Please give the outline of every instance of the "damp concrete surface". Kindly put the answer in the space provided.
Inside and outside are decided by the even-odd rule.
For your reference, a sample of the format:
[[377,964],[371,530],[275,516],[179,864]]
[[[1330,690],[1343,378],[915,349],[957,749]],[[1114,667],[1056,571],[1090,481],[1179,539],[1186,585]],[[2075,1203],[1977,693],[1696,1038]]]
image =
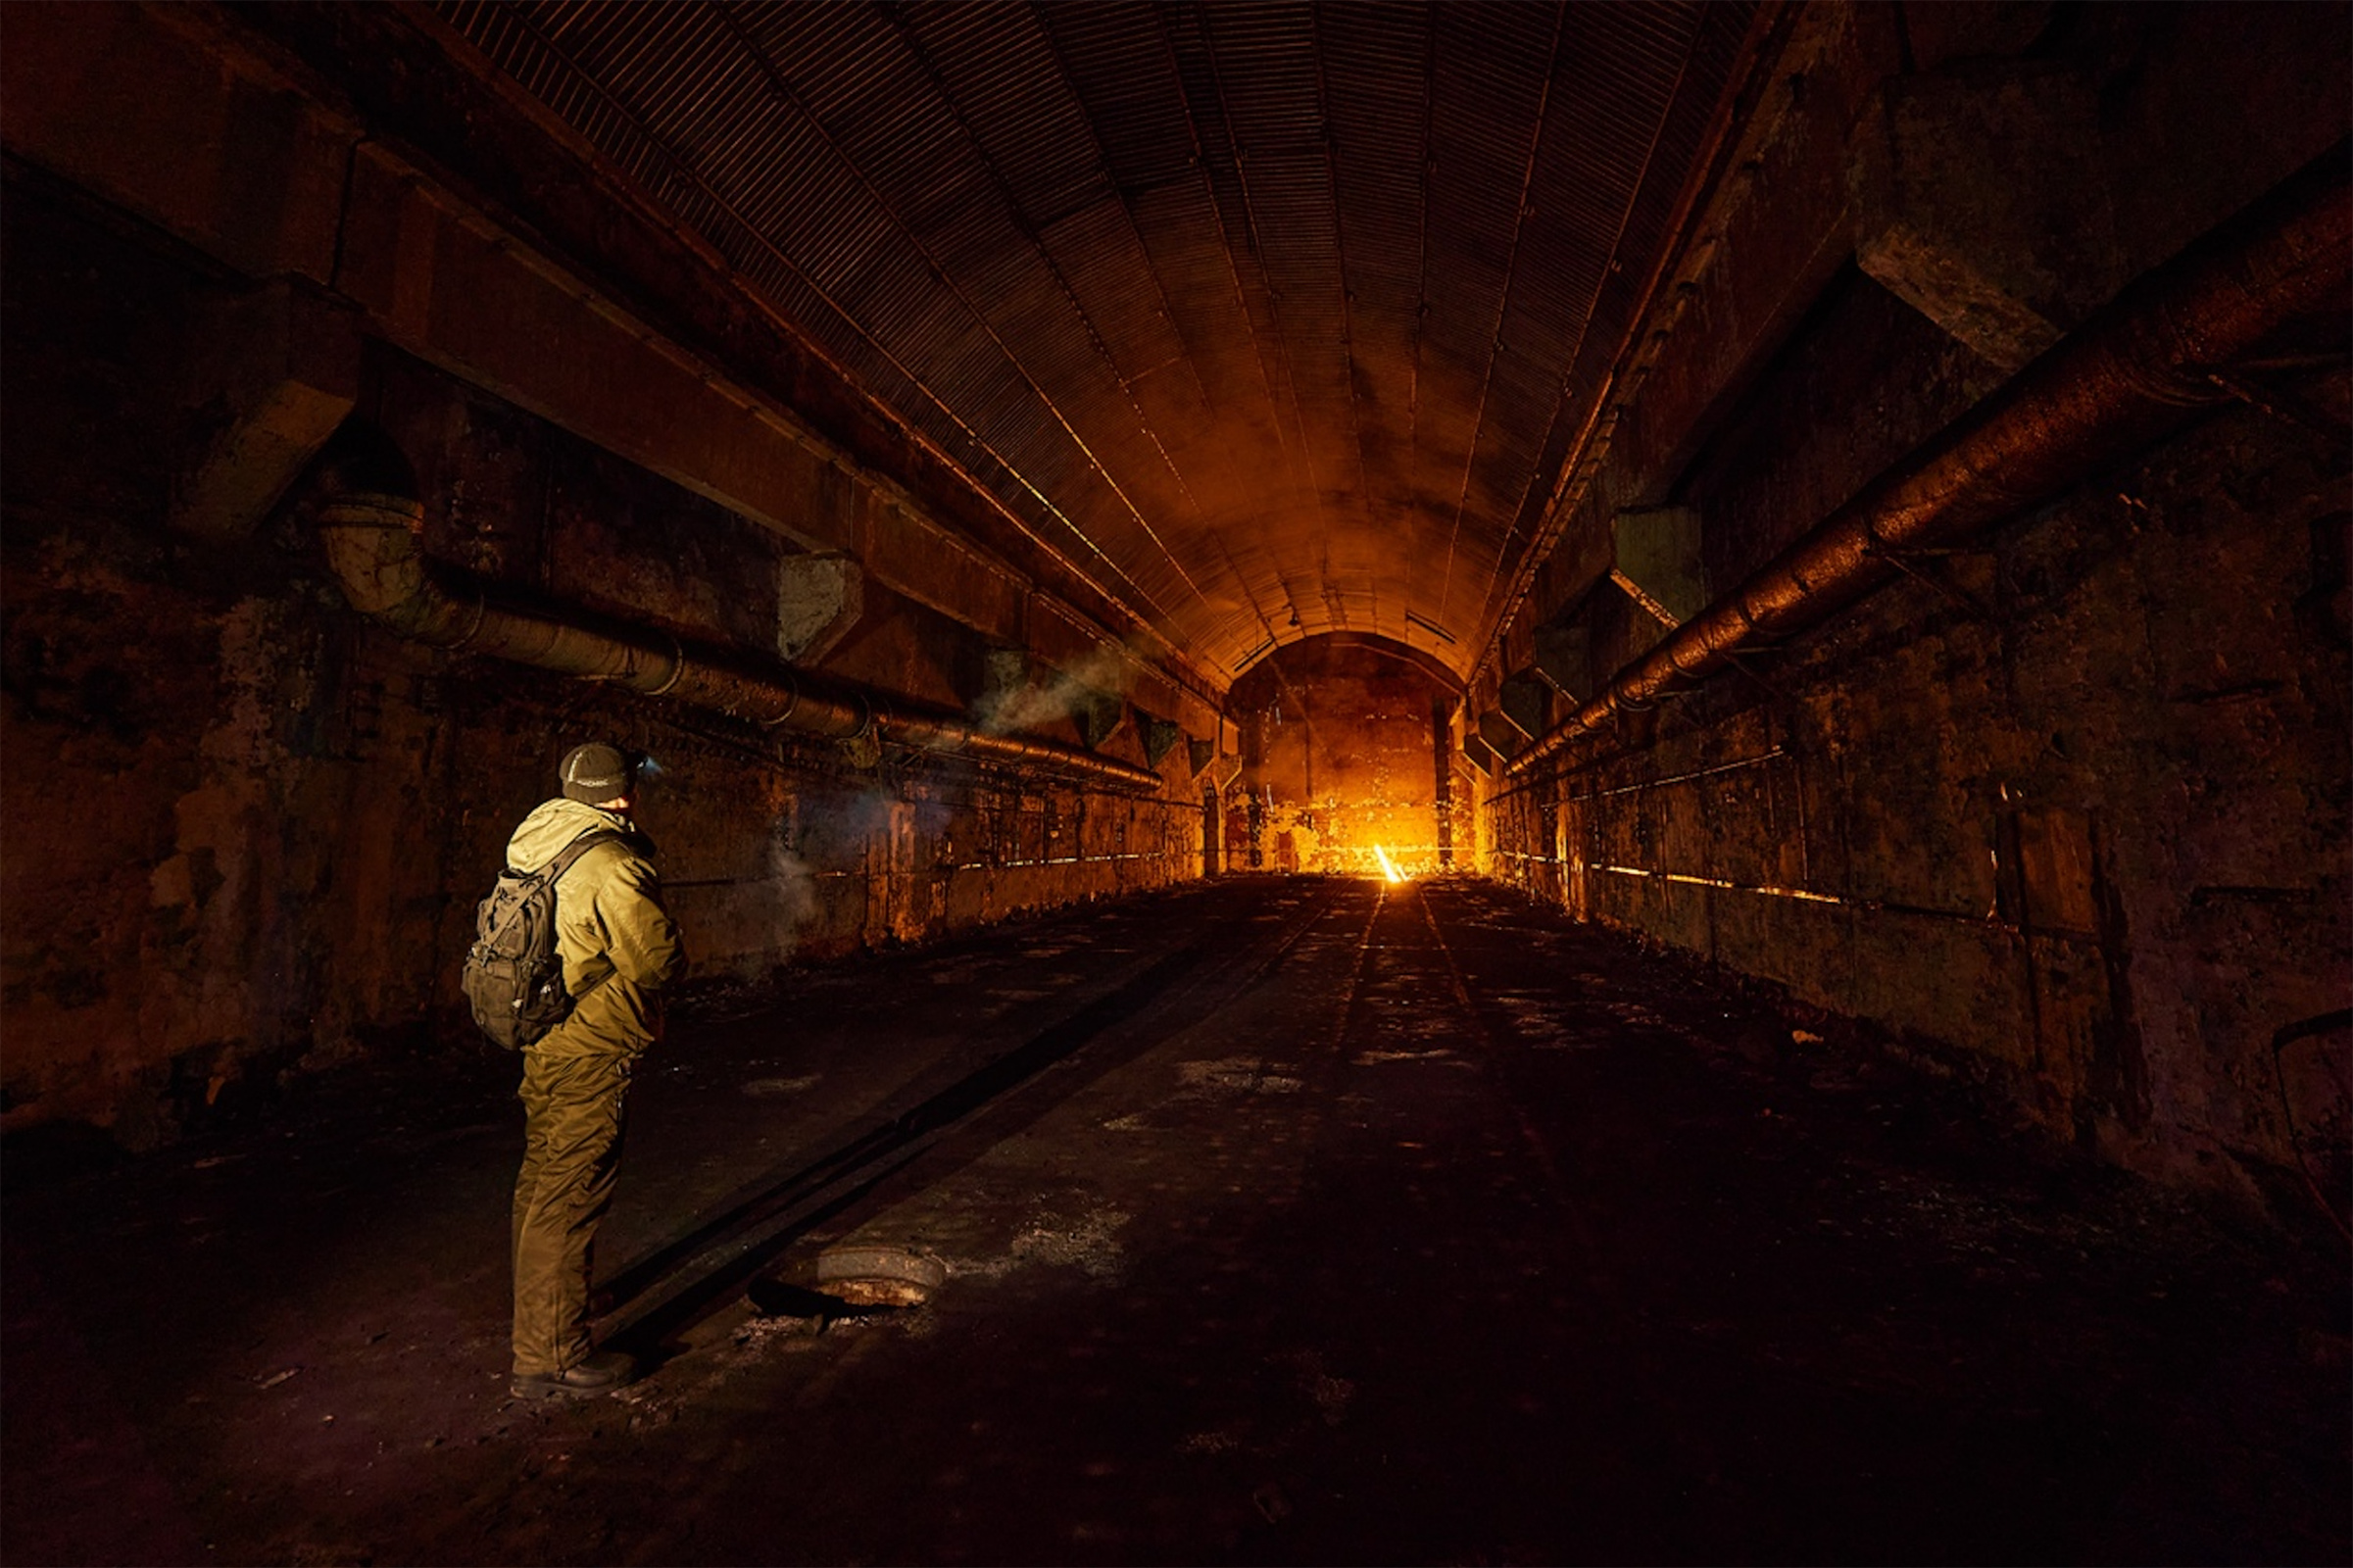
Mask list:
[[[520,1141],[511,1063],[486,1050],[303,1082],[262,1118],[138,1158],[16,1163],[5,1200],[4,1554],[10,1563],[1785,1562],[2343,1562],[2348,1556],[2346,1258],[2331,1236],[2275,1229],[2151,1187],[1991,1118],[1972,1092],[1846,1025],[1793,1012],[1487,883],[1235,877],[699,996],[641,1069],[620,1195],[599,1242],[602,1330],[654,1364],[637,1386],[576,1404],[518,1403],[507,1393],[507,1204]],[[855,1299],[817,1262],[861,1248],[907,1258],[935,1286]]]

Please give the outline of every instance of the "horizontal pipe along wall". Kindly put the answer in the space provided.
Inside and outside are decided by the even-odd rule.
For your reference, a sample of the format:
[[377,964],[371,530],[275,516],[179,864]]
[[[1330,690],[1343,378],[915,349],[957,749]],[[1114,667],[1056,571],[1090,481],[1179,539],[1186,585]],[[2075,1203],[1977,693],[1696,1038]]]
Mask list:
[[[6,809],[44,830],[10,840],[6,1126],[78,1120],[146,1146],[302,1070],[464,1036],[455,978],[472,916],[515,820],[548,794],[564,749],[597,734],[645,749],[659,766],[641,807],[702,982],[759,981],[789,958],[923,939],[1047,906],[1131,892],[1201,874],[1202,810],[1182,745],[1151,770],[1135,723],[1123,720],[1091,753],[1050,702],[1026,742],[1008,731],[996,761],[893,744],[946,735],[973,693],[994,641],[930,607],[869,582],[863,612],[826,657],[827,689],[895,696],[897,724],[840,739],[791,734],[694,707],[403,640],[349,608],[320,548],[317,487],[298,487],[249,538],[225,543],[172,530],[184,457],[227,412],[187,391],[206,382],[198,322],[225,285],[78,198],[29,178],[12,183],[7,261]],[[425,554],[501,596],[775,662],[782,568],[804,546],[375,339],[366,339],[352,399],[415,463]],[[858,531],[863,513],[901,504],[838,470],[811,464],[803,503]]]
[[[1775,599],[1782,647],[1759,636],[1728,660],[1704,613],[1681,632],[1584,611],[1617,681],[1496,777],[1496,870],[1576,913],[1695,951],[1813,1003],[1888,1025],[1936,1056],[1997,1084],[2043,1124],[2151,1171],[2193,1181],[2284,1193],[2300,1163],[2343,1164],[2342,1023],[2347,968],[2347,702],[2343,173],[2321,168],[2193,256],[2246,318],[2221,335],[2165,271],[2078,334],[2086,352],[2144,328],[2288,367],[2278,390],[2148,446],[2148,436],[2221,401],[2190,362],[2169,372],[2067,382],[2068,343],[2007,392],[2051,387],[2052,411],[1996,395],[1983,361],[1867,276],[1840,279],[1679,482],[1681,500],[1721,522],[1711,547],[1724,581],[1806,526],[1809,497],[1862,493],[1838,517],[1870,516],[1871,499],[1930,469],[1901,452],[1949,420],[1985,432],[2014,406],[2029,433],[2117,418],[2131,433],[2067,459],[2031,454],[2002,505],[2000,457],[1961,462],[1959,486],[1995,478],[1976,513],[1987,531],[1879,569],[1895,584],[1836,619],[1853,588],[1828,591],[1818,632]],[[1743,590],[1718,601],[1742,627],[1763,623]],[[1937,436],[1927,463],[1971,448]],[[2281,246],[2319,260],[2271,267]]]
[[[2325,1037],[2273,1056],[2279,1032],[2343,1006],[2346,945],[2344,567],[2347,521],[2330,465],[2258,415],[2230,415],[2124,472],[2113,490],[2086,487],[1964,565],[1991,612],[1984,615],[1921,585],[1900,585],[1765,670],[1770,690],[1738,672],[1662,708],[1653,746],[1540,781],[1497,802],[1498,870],[1583,916],[1662,938],[1837,1010],[1878,1020],[1998,1081],[2044,1122],[2167,1171],[2217,1177],[2244,1159],[2282,1169],[2344,1128]],[[2215,479],[2227,472],[2242,499],[2217,500]],[[2218,579],[2244,588],[2221,600],[2207,588]]]

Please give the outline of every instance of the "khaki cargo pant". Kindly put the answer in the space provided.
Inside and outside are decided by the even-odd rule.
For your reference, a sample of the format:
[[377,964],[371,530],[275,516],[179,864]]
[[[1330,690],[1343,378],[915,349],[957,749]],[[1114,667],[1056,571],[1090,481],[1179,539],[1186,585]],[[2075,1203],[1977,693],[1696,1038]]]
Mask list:
[[514,1283],[513,1370],[517,1376],[560,1373],[587,1359],[591,1348],[588,1322],[595,1230],[611,1203],[619,1169],[626,1093],[636,1058],[616,1053],[555,1055],[527,1049],[518,1095],[526,1111],[525,1152],[514,1199],[512,1250]]

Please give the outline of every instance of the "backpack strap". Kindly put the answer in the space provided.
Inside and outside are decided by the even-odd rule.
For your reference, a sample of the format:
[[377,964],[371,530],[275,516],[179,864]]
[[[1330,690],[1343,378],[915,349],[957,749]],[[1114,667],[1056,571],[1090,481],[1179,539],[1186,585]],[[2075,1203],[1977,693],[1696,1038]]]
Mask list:
[[629,836],[617,830],[601,828],[588,830],[571,842],[535,874],[541,877],[551,886],[557,883],[587,851],[604,842],[622,840]]
[[[543,880],[543,884],[553,892],[563,877],[581,857],[601,843],[611,841],[623,841],[632,836],[617,830],[601,828],[588,830],[572,841],[537,873]],[[588,987],[592,992],[611,977],[612,970]]]

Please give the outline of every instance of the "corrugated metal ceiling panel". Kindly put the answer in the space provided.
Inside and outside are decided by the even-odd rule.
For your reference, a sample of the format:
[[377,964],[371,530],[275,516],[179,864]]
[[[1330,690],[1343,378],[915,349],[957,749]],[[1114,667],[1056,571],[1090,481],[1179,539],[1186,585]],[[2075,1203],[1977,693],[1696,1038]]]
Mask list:
[[665,4],[441,0],[441,16],[726,258],[750,286],[1103,586],[1215,665],[1322,625],[1380,632],[1468,667],[1557,478],[1569,432],[1617,350],[1750,18],[1750,4],[1313,3],[844,3]]

